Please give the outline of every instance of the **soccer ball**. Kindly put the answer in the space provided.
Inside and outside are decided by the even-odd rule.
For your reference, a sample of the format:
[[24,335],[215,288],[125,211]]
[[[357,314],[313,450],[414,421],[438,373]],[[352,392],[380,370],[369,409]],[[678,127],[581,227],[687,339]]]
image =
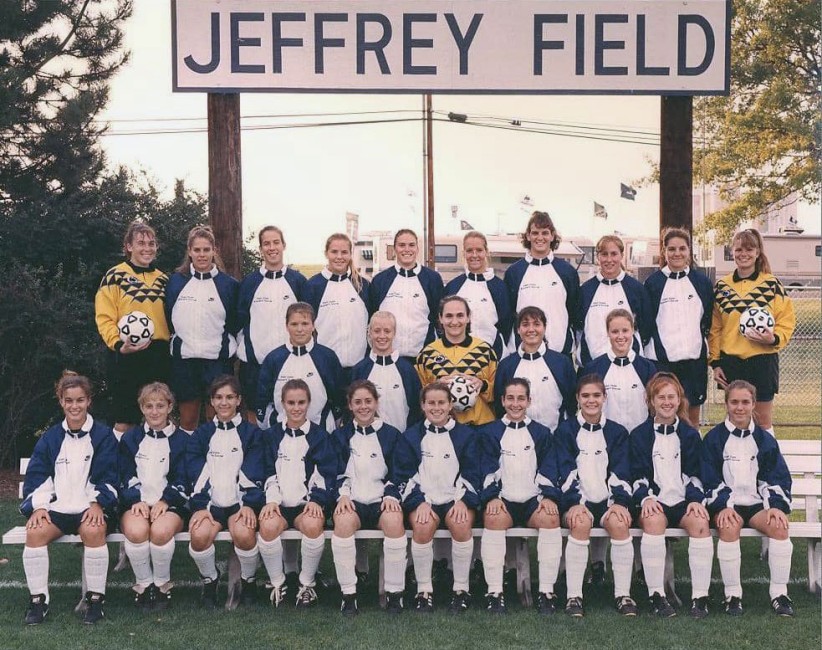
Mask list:
[[459,412],[464,412],[473,406],[476,402],[478,394],[473,385],[465,376],[455,376],[450,384],[450,393],[452,397],[454,409]]
[[772,315],[767,309],[760,307],[750,307],[741,314],[739,328],[743,337],[750,328],[762,334],[767,333],[772,333],[774,328],[774,320]]
[[155,327],[151,317],[140,311],[133,311],[122,317],[118,322],[118,326],[120,338],[123,343],[129,343],[133,345],[138,345],[153,338]]

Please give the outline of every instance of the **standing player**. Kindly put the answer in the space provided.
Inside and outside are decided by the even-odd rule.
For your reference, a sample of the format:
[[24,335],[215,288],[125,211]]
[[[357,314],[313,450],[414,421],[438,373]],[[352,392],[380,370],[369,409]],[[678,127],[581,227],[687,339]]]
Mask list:
[[557,471],[551,431],[526,415],[531,399],[529,381],[515,377],[505,384],[502,398],[505,414],[502,418],[484,426],[480,431],[481,475],[484,481],[480,497],[485,509],[481,551],[488,592],[486,596],[486,609],[493,613],[504,613],[503,579],[506,545],[506,530],[514,526],[527,526],[538,530],[539,589],[537,607],[540,614],[549,615],[556,611],[557,601],[554,589],[562,553],[562,544],[558,505],[561,493],[557,485]]
[[135,602],[138,606],[164,608],[170,599],[173,585],[170,578],[171,562],[175,546],[174,535],[182,531],[188,511],[188,483],[185,465],[185,453],[189,436],[171,422],[170,416],[174,406],[174,398],[167,385],[156,382],[142,387],[138,400],[144,417],[144,424],[129,430],[122,438],[119,448],[119,465],[122,507],[126,511],[121,515],[120,526],[126,538],[125,550],[135,575]]
[[[230,361],[236,351],[236,309],[238,282],[222,270],[222,262],[217,252],[215,236],[210,227],[196,226],[189,232],[186,259],[168,281],[166,306],[167,318],[173,330],[171,345],[172,366],[171,387],[179,402],[180,427],[190,434],[199,424],[201,405],[211,384],[218,377],[231,371]],[[214,411],[206,407],[206,415],[211,418]]]
[[[578,273],[569,263],[555,256],[554,252],[559,246],[561,238],[547,212],[534,211],[522,236],[522,242],[527,251],[524,258],[516,262],[505,271],[504,280],[509,292],[510,303],[517,314],[526,306],[538,306],[549,317],[546,338],[548,348],[567,355],[571,355],[573,344],[572,321],[576,312],[580,288]],[[519,345],[518,337],[514,336],[509,348],[514,349]]]
[[24,619],[27,625],[41,624],[49,611],[49,594],[48,585],[49,563],[48,545],[63,535],[79,534],[84,547],[83,574],[88,591],[84,595],[87,608],[82,622],[93,625],[104,617],[102,608],[105,598],[109,553],[106,544],[107,528],[116,516],[117,498],[117,442],[110,427],[97,421],[87,412],[91,405],[92,390],[90,380],[67,370],[57,383],[56,394],[64,414],[63,422],[47,429],[36,443],[25,476],[20,512],[27,518],[23,565],[31,597]]
[[[168,340],[170,336],[164,306],[168,276],[153,265],[158,251],[155,232],[149,225],[135,221],[130,224],[124,237],[123,246],[126,260],[108,270],[102,280],[95,298],[95,318],[98,330],[107,348],[107,374],[112,400],[112,415],[115,421],[115,434],[119,437],[141,420],[137,402],[137,395],[141,386],[152,381],[167,381],[169,372]],[[137,345],[121,341],[118,326],[119,319],[133,311],[141,311],[150,317],[154,324],[154,334],[151,340]]]
[[451,396],[448,386],[441,382],[434,382],[422,388],[421,403],[425,419],[405,431],[396,448],[395,461],[397,480],[402,496],[404,509],[413,532],[411,546],[412,556],[418,589],[414,602],[415,610],[422,613],[433,612],[432,570],[434,557],[433,538],[438,527],[445,525],[452,535],[453,593],[449,608],[455,615],[464,611],[470,606],[469,576],[474,545],[472,527],[478,505],[479,461],[475,432],[469,427],[457,423],[451,416]]
[[237,355],[240,361],[240,378],[247,404],[247,417],[254,422],[256,408],[261,407],[256,402],[259,370],[268,353],[287,342],[288,336],[284,323],[287,307],[302,299],[302,290],[307,280],[300,272],[284,264],[283,257],[286,246],[284,235],[279,227],[268,225],[260,231],[258,237],[263,263],[260,269],[251,273],[244,278],[239,287],[237,314],[238,340]]
[[464,236],[463,247],[466,264],[466,272],[452,279],[445,287],[444,295],[457,295],[463,297],[468,303],[472,312],[472,325],[474,334],[493,347],[498,359],[502,359],[511,333],[513,315],[507,289],[503,281],[495,276],[494,269],[488,267],[488,246],[486,237],[481,232],[471,231]]
[[434,340],[437,308],[443,295],[443,282],[439,273],[417,263],[417,256],[419,251],[417,235],[411,229],[400,229],[394,236],[394,247],[397,263],[374,276],[369,292],[371,311],[383,310],[394,314],[398,324],[395,341],[395,346],[401,356],[413,360],[424,346]]
[[331,542],[337,577],[342,593],[341,613],[347,617],[358,614],[357,595],[356,554],[354,533],[361,528],[382,530],[385,536],[383,543],[385,571],[386,611],[393,614],[401,613],[403,608],[403,592],[405,588],[406,550],[407,545],[399,490],[393,482],[394,472],[394,454],[400,432],[377,417],[379,401],[376,385],[366,380],[354,380],[348,390],[348,407],[353,416],[353,421],[334,431],[333,440],[340,462],[341,471],[337,481],[338,501],[333,515],[334,531]]
[[725,591],[725,612],[736,617],[743,614],[742,605],[740,531],[743,526],[750,526],[769,538],[768,562],[770,571],[770,595],[772,608],[778,616],[794,617],[793,605],[787,593],[793,547],[789,535],[789,520],[792,480],[775,438],[755,422],[756,388],[745,380],[733,380],[725,389],[727,419],[706,434],[702,451],[702,473],[708,508],[718,532],[717,555]]
[[603,413],[606,396],[605,385],[598,375],[585,375],[579,381],[577,395],[580,410],[576,418],[563,421],[554,436],[558,467],[558,485],[562,486],[561,507],[563,522],[570,530],[566,549],[567,595],[566,613],[574,618],[584,616],[582,585],[587,562],[590,534],[593,527],[605,527],[611,540],[611,562],[613,567],[616,609],[622,616],[637,616],[637,605],[630,596],[630,588],[634,551],[630,536],[631,515],[629,510],[631,503],[630,468],[628,433],[624,427],[609,419]]

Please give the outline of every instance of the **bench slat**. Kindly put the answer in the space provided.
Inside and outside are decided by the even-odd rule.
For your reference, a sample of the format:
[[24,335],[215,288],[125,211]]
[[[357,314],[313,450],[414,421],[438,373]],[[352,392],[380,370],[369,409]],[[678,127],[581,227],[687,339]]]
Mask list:
[[822,443],[818,440],[778,440],[779,448],[783,455],[814,455],[818,456],[822,454]]
[[818,474],[822,473],[822,456],[813,456],[809,455],[805,456],[786,454],[784,457],[791,474],[802,474],[809,473]]
[[792,481],[792,485],[791,492],[792,496],[822,496],[822,480],[815,478],[794,478]]

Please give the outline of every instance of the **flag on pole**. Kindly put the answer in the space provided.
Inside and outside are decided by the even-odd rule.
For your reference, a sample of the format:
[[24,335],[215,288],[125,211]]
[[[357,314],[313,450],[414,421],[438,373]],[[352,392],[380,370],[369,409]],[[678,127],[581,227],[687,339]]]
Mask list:
[[626,199],[634,201],[637,191],[632,187],[623,183],[620,183],[620,197]]
[[607,219],[608,215],[606,208],[602,205],[594,201],[594,217],[598,218]]

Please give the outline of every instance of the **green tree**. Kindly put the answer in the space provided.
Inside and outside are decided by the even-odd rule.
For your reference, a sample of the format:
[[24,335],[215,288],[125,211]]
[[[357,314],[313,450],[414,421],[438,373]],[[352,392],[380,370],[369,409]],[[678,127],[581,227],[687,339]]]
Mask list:
[[818,202],[822,176],[819,138],[822,133],[822,105],[820,89],[820,12],[818,0],[736,0],[733,4],[731,70],[731,89],[729,97],[700,97],[694,105],[694,180],[717,185],[728,206],[706,218],[699,228],[704,232],[714,230],[719,238],[726,238],[741,222],[761,217],[769,206],[795,196],[809,202]]

